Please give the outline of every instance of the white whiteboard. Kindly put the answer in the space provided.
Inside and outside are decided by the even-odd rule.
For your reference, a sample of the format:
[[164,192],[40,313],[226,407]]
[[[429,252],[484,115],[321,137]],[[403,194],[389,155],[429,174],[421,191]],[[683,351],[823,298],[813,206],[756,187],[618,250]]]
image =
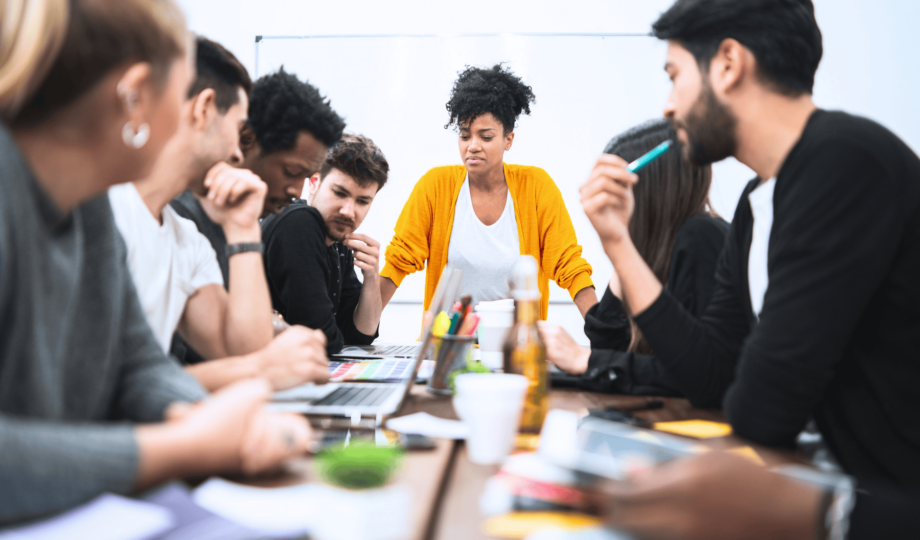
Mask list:
[[[513,147],[505,156],[505,162],[539,166],[547,170],[561,190],[587,260],[593,265],[596,285],[601,292],[612,270],[580,205],[577,190],[610,137],[648,119],[659,117],[670,85],[662,69],[666,45],[654,38],[643,36],[500,36],[410,37],[342,37],[263,39],[258,45],[258,76],[282,67],[316,85],[348,123],[347,130],[371,137],[383,150],[391,166],[390,181],[378,195],[360,231],[387,245],[401,210],[417,180],[431,167],[460,163],[456,132],[442,128],[448,119],[445,105],[457,73],[467,65],[489,66],[503,61],[533,89],[537,99],[530,116],[520,118]],[[423,271],[406,278],[395,300],[420,301],[424,293]],[[551,300],[569,301],[567,292],[552,285]]]

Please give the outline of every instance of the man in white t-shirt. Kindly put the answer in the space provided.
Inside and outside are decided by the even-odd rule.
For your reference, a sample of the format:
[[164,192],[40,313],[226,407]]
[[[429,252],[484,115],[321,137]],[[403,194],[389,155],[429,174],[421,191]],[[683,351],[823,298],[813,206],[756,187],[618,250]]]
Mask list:
[[[240,160],[239,131],[246,121],[251,80],[242,64],[227,50],[210,40],[197,38],[197,76],[190,89],[175,136],[167,144],[147,178],[111,188],[109,197],[117,225],[127,245],[128,263],[145,314],[159,344],[168,352],[174,331],[209,361],[185,368],[210,392],[244,377],[266,377],[277,390],[311,381],[324,382],[328,377],[324,333],[296,326],[273,339],[271,302],[263,268],[259,219],[266,194],[265,184],[250,171],[229,166],[226,160]],[[229,288],[225,290],[215,251],[193,222],[179,216],[168,204],[173,198],[203,178],[208,194],[201,204],[214,222],[221,226],[226,237],[229,260]]]

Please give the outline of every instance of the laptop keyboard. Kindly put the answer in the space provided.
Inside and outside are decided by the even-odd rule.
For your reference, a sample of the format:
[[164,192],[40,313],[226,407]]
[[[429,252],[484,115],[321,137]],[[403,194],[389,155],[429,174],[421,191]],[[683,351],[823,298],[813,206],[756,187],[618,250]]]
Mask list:
[[418,355],[419,345],[391,345],[393,346],[380,347],[376,347],[375,354],[391,356],[401,355],[402,356],[414,356]]
[[360,406],[365,407],[381,405],[394,392],[400,388],[394,387],[340,387],[320,400],[313,403],[314,406]]

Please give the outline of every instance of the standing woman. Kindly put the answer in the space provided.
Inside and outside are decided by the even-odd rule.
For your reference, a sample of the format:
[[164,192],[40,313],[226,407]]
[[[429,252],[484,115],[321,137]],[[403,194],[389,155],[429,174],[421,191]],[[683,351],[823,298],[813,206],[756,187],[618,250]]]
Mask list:
[[[712,175],[710,166],[694,166],[684,158],[679,146],[673,148],[639,172],[639,181],[634,187],[635,210],[629,223],[629,231],[639,254],[669,291],[690,313],[699,316],[707,306],[714,290],[716,264],[728,231],[728,225],[709,209],[709,194]],[[582,384],[592,389],[629,394],[662,395],[681,395],[680,389],[668,374],[628,313],[623,303],[618,277],[615,272],[599,304],[591,309],[586,316],[585,331],[591,342],[591,350],[581,347],[560,327],[540,322],[540,330],[546,342],[548,359],[563,371],[580,376]],[[629,161],[635,160],[666,140],[679,145],[675,131],[665,119],[648,122],[630,129],[611,140],[604,153],[618,155]]]
[[198,383],[165,355],[146,321],[126,265],[126,247],[117,230],[105,191],[113,184],[147,176],[161,150],[175,131],[193,67],[187,58],[191,48],[182,13],[172,0],[4,0],[0,5],[0,177],[3,192],[0,198],[0,528],[81,504],[104,492],[128,494],[174,478],[225,472],[256,472],[275,467],[282,460],[305,450],[310,429],[302,417],[269,415],[262,406],[270,387],[255,379],[234,385],[193,406],[206,395]]
[[459,133],[458,147],[463,164],[433,168],[416,185],[397,222],[394,236],[386,251],[386,264],[381,273],[381,297],[385,307],[406,275],[427,267],[424,308],[428,309],[442,271],[447,264],[463,271],[462,291],[472,294],[474,303],[510,298],[507,275],[515,260],[522,254],[532,255],[538,262],[542,320],[547,316],[550,278],[569,292],[583,316],[597,300],[591,277],[592,268],[581,255],[582,251],[560,192],[548,174],[538,167],[506,164],[503,155],[513,147],[515,123],[522,112],[528,114],[535,98],[531,88],[509,70],[498,64],[489,69],[469,67],[458,76],[446,107],[450,116],[446,127],[457,125]]

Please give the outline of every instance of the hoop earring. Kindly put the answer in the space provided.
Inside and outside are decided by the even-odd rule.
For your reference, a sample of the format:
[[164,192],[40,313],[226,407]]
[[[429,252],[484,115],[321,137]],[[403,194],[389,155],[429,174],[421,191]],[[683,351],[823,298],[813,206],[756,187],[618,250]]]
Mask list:
[[130,148],[139,149],[145,145],[149,138],[150,131],[148,123],[144,123],[139,126],[136,132],[130,122],[127,122],[124,126],[122,132],[123,143]]

